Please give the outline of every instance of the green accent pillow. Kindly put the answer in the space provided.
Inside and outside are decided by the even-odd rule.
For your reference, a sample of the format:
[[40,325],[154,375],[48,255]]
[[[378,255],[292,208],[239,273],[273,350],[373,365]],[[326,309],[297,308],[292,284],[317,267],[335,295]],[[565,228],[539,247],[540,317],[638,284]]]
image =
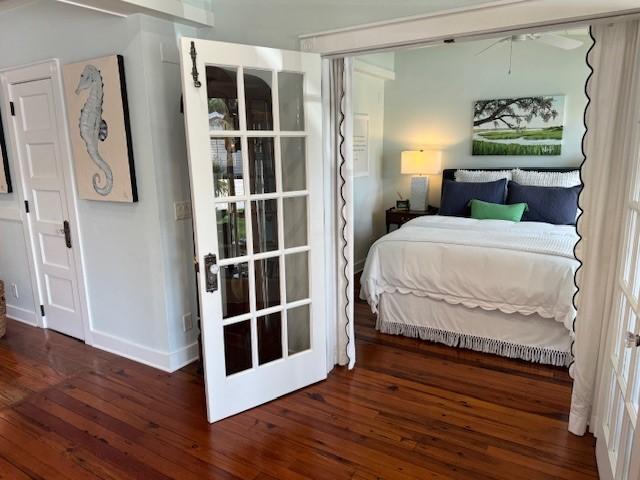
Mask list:
[[510,204],[508,205],[485,202],[480,200],[473,199],[468,203],[471,208],[471,218],[478,219],[487,219],[506,220],[516,222],[520,222],[524,212],[528,210],[528,205],[525,203]]

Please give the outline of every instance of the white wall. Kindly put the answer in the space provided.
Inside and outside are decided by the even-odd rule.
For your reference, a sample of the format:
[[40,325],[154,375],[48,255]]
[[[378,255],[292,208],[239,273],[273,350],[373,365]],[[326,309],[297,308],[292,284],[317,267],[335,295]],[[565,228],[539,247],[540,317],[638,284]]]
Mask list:
[[[51,58],[59,58],[62,64],[117,53],[124,56],[138,190],[140,201],[135,204],[120,204],[79,200],[79,219],[83,242],[94,344],[169,370],[197,355],[195,331],[182,333],[181,317],[186,311],[195,314],[195,290],[193,276],[191,229],[189,222],[173,220],[173,201],[189,199],[187,163],[182,118],[179,112],[180,80],[177,65],[161,62],[160,42],[176,50],[176,27],[171,23],[142,16],[134,16],[124,19],[54,2],[36,2],[0,15],[0,44],[11,47],[0,50],[0,68],[14,66]],[[22,293],[19,302],[9,294],[7,298],[10,305],[36,312],[36,306],[29,299],[29,271],[24,256],[25,247],[19,233],[22,227],[14,222],[0,221],[0,277],[8,284],[16,282]],[[19,212],[17,195],[0,195],[0,212]],[[14,187],[19,187],[17,168],[10,158]],[[195,35],[195,30],[185,29],[186,34]]]
[[[385,233],[385,217],[383,201],[383,188],[382,169],[384,125],[384,105],[385,79],[356,70],[353,81],[353,109],[355,114],[369,114],[369,175],[354,178],[354,271],[360,271],[364,266],[364,262],[370,247],[374,241]],[[358,57],[357,61],[378,66],[393,67],[393,57],[386,54],[382,56],[374,55]]]
[[[493,41],[463,43],[395,52],[395,80],[387,83],[385,91],[385,123],[383,176],[385,186],[384,207],[394,206],[398,190],[408,196],[410,189],[410,175],[400,175],[400,151],[424,148],[442,148],[444,168],[470,167],[533,166],[577,166],[582,159],[580,147],[584,129],[582,118],[586,102],[583,88],[589,72],[584,59],[591,41],[586,37],[578,37],[586,43],[579,49],[566,51],[531,42],[514,43],[512,74],[508,76],[509,43],[499,44],[479,56],[475,55]],[[529,95],[547,95],[564,93],[566,114],[564,141],[561,156],[518,157],[514,156],[471,156],[472,109],[474,100]],[[439,205],[441,177],[431,177],[430,204]]]

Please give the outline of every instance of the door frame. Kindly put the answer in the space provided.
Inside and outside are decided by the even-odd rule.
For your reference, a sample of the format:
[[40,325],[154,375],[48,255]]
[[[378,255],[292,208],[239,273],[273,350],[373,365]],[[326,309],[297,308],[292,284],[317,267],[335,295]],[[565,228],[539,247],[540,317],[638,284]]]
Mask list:
[[[39,80],[50,79],[52,83],[53,101],[56,108],[55,114],[57,122],[58,142],[63,156],[61,162],[72,240],[74,246],[73,259],[76,270],[76,280],[85,344],[93,345],[89,300],[86,287],[87,283],[83,246],[78,211],[78,200],[70,139],[60,63],[59,59],[49,59],[43,61],[0,69],[0,84],[3,100],[3,111],[9,112],[10,92],[9,87],[13,84]],[[38,274],[35,251],[36,247],[33,237],[31,225],[24,206],[26,198],[25,172],[17,143],[17,137],[14,124],[15,118],[9,114],[7,121],[11,158],[16,177],[16,192],[20,205],[18,205],[26,246],[29,270],[32,287],[35,312],[38,327],[47,328],[46,315],[42,317],[38,311],[38,305],[43,305],[44,291]]]

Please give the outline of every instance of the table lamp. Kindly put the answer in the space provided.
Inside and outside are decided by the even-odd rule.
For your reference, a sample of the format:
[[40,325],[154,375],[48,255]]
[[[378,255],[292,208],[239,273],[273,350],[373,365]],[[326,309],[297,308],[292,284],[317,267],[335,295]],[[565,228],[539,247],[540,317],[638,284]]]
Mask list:
[[428,191],[429,179],[427,175],[437,175],[442,173],[442,168],[441,151],[433,150],[420,150],[418,151],[402,151],[401,156],[401,174],[409,174],[413,175],[411,181],[410,208],[416,210],[426,210],[428,206]]

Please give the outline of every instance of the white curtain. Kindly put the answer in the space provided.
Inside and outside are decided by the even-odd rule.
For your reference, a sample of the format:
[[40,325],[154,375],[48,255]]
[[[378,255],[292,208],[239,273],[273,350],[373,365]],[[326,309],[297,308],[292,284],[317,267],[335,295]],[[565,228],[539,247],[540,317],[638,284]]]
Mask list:
[[635,139],[637,112],[639,108],[640,29],[638,21],[594,25],[591,30],[595,42],[587,58],[593,72],[587,83],[587,93],[590,99],[585,116],[587,130],[583,144],[586,159],[581,170],[584,187],[579,200],[583,213],[578,222],[578,230],[581,240],[576,247],[576,256],[583,263],[575,278],[579,290],[575,299],[578,313],[575,325],[576,338],[573,348],[575,361],[570,370],[574,380],[569,425],[569,431],[583,436],[589,423],[595,430],[593,409],[595,401],[598,364],[602,364],[605,350],[604,346],[611,314],[613,290],[618,262],[617,256],[620,240],[626,180],[637,147]]
[[352,369],[356,359],[355,352],[353,270],[353,236],[352,232],[353,218],[353,194],[352,175],[353,171],[352,136],[352,112],[351,99],[353,66],[351,59],[339,58],[324,61],[323,94],[325,101],[325,158],[330,158],[330,164],[326,170],[331,184],[329,189],[325,189],[332,197],[333,207],[326,218],[330,219],[325,225],[330,233],[332,244],[329,249],[328,262],[328,290],[335,291],[335,302],[328,303],[335,306],[335,312],[329,312],[329,318],[335,318],[328,331],[330,345],[335,345],[328,353],[334,364],[345,365]]

